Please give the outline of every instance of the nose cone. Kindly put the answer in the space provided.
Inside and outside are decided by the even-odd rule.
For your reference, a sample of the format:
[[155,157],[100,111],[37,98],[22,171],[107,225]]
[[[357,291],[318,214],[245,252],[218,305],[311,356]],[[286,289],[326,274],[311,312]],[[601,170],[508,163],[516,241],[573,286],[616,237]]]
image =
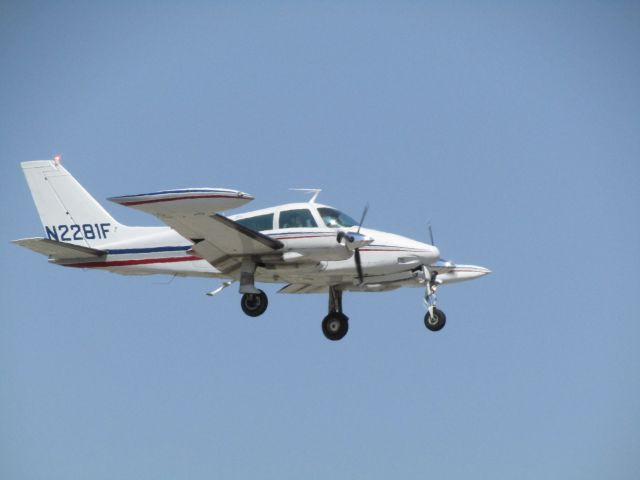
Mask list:
[[482,276],[487,275],[491,273],[491,270],[487,268],[479,266],[477,266],[478,276]]

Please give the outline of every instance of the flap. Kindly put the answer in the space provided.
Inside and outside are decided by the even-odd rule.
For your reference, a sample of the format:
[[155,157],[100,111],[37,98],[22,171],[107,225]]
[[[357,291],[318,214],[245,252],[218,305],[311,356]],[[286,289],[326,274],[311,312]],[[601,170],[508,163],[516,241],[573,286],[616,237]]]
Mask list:
[[241,265],[242,261],[242,257],[229,255],[225,252],[207,240],[202,240],[194,245],[189,252],[205,259],[222,273],[229,274],[238,269]]
[[329,290],[327,286],[320,285],[300,284],[289,284],[279,290],[278,293],[289,294],[299,294],[322,293],[327,293]]
[[57,260],[88,258],[95,258],[106,254],[105,251],[72,244],[39,237],[37,238],[30,238],[13,240],[12,243],[22,246],[38,253],[52,257]]
[[221,215],[217,214],[210,216],[176,216],[160,218],[182,235],[190,239],[196,244],[192,250],[197,254],[203,254],[203,258],[208,260],[212,257],[206,252],[212,248],[227,255],[256,255],[270,253],[283,247],[284,243],[248,228]]

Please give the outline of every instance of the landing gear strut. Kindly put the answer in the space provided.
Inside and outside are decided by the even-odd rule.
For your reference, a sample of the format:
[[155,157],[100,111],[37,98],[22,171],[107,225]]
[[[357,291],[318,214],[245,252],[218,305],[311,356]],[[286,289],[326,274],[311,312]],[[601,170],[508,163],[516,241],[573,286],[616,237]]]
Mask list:
[[445,313],[436,307],[437,301],[437,289],[441,283],[441,282],[437,280],[437,271],[430,272],[427,268],[423,266],[423,270],[426,281],[426,290],[424,299],[424,303],[427,309],[427,312],[424,318],[424,322],[427,329],[434,332],[442,329],[446,323],[446,317]]
[[329,287],[329,312],[322,322],[322,330],[326,338],[330,340],[335,341],[342,339],[347,334],[349,326],[348,323],[348,317],[342,313],[342,290],[335,287]]

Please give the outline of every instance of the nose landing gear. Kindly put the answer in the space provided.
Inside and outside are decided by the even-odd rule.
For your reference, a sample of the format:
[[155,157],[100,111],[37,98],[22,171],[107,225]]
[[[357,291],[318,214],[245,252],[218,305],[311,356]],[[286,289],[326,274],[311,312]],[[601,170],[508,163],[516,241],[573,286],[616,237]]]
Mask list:
[[443,311],[433,307],[433,309],[425,314],[424,321],[426,327],[431,331],[439,331],[445,326],[446,322],[446,316]]
[[424,318],[424,322],[427,329],[434,332],[443,329],[446,323],[446,316],[444,312],[436,307],[437,301],[437,289],[441,283],[437,278],[437,271],[430,272],[424,265],[423,269],[426,285],[426,290],[424,299],[424,303],[427,309],[427,312]]

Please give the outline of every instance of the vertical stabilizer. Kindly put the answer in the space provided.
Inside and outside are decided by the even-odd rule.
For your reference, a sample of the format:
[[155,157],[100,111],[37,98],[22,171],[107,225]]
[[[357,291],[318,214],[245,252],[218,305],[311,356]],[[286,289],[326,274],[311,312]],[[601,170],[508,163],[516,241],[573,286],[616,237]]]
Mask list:
[[90,247],[94,247],[117,240],[118,231],[122,232],[126,227],[122,226],[91,196],[61,164],[55,161],[46,160],[44,161],[30,161],[21,163],[22,168],[45,231],[46,236],[50,239]]

